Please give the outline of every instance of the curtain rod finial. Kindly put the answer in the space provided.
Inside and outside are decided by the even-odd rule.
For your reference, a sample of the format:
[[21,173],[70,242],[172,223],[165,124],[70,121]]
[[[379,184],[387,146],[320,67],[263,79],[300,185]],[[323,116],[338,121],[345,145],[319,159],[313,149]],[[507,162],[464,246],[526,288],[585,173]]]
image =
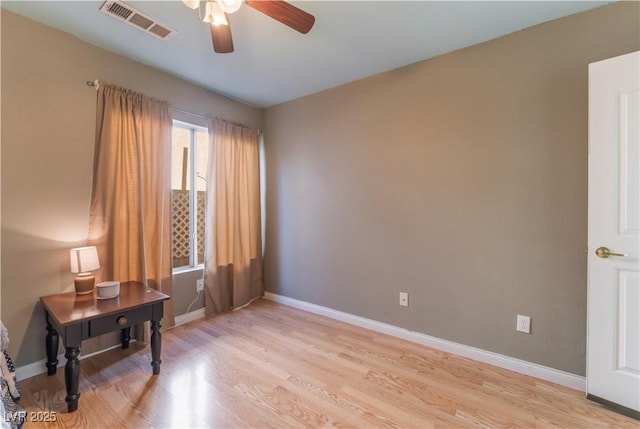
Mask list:
[[97,89],[98,91],[100,84],[98,79],[93,80],[95,81],[86,81],[86,84],[89,86],[95,87],[96,91]]

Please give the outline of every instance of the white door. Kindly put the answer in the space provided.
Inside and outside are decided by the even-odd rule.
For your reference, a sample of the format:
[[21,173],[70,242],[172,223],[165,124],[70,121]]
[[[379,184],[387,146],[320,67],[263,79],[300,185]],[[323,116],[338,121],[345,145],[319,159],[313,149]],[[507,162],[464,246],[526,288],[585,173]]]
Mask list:
[[591,64],[589,68],[589,138],[588,307],[587,390],[590,398],[619,405],[630,411],[640,412],[640,258],[639,250],[640,234],[640,51]]

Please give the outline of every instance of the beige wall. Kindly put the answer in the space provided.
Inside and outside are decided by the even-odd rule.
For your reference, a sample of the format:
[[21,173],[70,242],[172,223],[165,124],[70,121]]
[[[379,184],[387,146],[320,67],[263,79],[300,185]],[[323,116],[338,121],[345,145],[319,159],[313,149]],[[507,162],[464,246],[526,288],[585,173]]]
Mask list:
[[[581,375],[585,374],[587,211],[587,67],[588,63],[640,49],[639,3],[620,3],[527,29],[489,42],[267,109],[265,115],[267,174],[266,286],[269,291]],[[514,332],[517,313],[532,316],[532,335]],[[410,292],[410,307],[398,307],[398,291]]]
[[[487,43],[268,109],[265,113],[268,176],[266,282],[268,290],[444,338],[584,375],[586,308],[586,219],[587,63],[639,49],[638,3],[617,4],[540,26]],[[68,248],[86,242],[94,140],[95,92],[83,82],[97,78],[171,101],[175,107],[202,114],[211,113],[253,126],[261,126],[261,112],[83,42],[2,9],[2,97],[1,150],[2,234],[0,316],[13,337],[9,350],[19,366],[43,359],[44,324],[38,296],[72,289],[73,275],[68,272]],[[176,314],[181,314],[194,297],[196,272],[176,279],[174,302]],[[514,333],[516,313],[533,316],[533,335]],[[410,292],[410,308],[397,307],[398,291]],[[175,118],[199,123],[197,119],[182,115]]]
[[[8,328],[11,336],[10,352],[18,365],[24,365],[44,358],[44,321],[42,308],[37,304],[39,296],[73,289],[73,276],[69,271],[68,248],[86,243],[92,176],[96,92],[84,82],[96,78],[169,101],[176,107],[200,114],[212,114],[255,127],[261,126],[261,111],[233,101],[171,76],[83,42],[69,35],[3,10],[1,16],[2,157],[1,162],[2,233],[1,274],[1,318]],[[195,279],[199,273],[190,273],[175,280],[173,301],[176,315],[182,314],[195,296]],[[200,119],[176,114],[176,118],[202,124]],[[193,309],[203,306],[201,300]]]

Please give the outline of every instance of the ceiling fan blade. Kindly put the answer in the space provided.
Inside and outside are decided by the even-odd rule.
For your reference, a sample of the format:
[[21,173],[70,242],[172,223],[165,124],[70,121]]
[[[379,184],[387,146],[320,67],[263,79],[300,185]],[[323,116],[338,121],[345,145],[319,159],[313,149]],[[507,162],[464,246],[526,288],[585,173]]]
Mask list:
[[245,0],[246,4],[251,7],[282,23],[299,32],[305,34],[309,32],[313,26],[316,18],[312,15],[282,0]]
[[230,53],[234,51],[233,41],[232,38],[230,25],[215,25],[211,24],[210,26],[213,45],[214,51],[217,53]]

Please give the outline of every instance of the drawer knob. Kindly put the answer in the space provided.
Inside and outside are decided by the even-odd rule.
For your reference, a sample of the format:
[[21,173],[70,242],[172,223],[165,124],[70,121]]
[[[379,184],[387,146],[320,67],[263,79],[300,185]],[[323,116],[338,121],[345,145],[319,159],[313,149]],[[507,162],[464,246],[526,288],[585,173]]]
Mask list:
[[127,324],[127,318],[124,316],[120,316],[117,320],[118,325],[123,326]]

